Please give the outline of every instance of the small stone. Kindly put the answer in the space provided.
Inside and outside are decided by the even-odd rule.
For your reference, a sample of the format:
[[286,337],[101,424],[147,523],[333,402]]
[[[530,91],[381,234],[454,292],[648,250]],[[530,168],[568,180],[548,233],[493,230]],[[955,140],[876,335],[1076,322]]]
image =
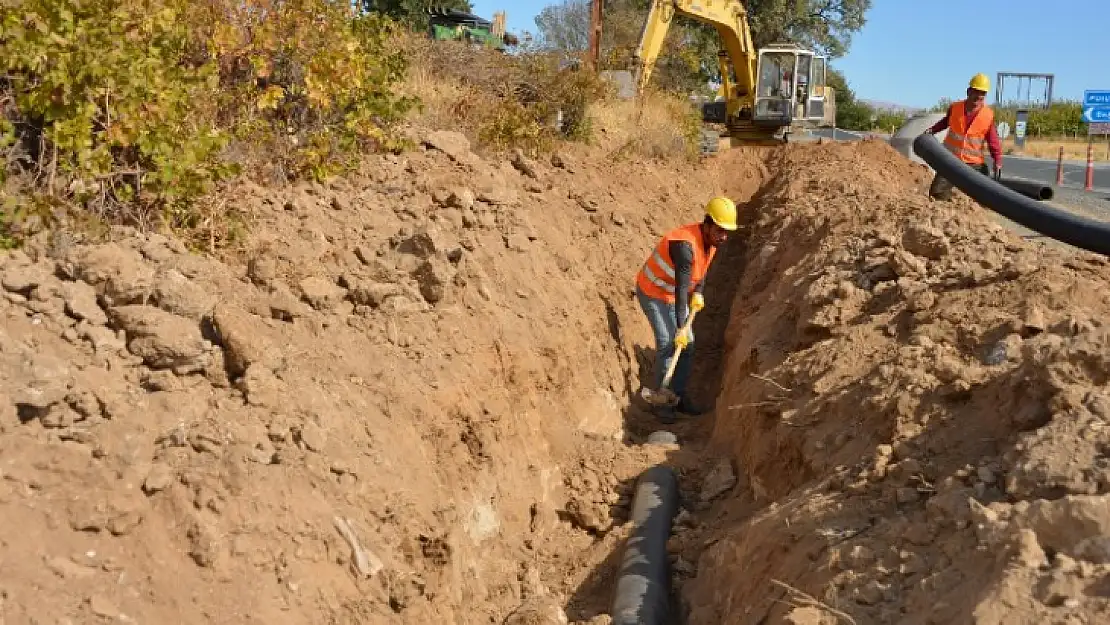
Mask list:
[[862,568],[870,566],[875,560],[875,555],[872,549],[864,545],[855,545],[848,551],[848,562],[855,568]]
[[107,525],[109,532],[115,536],[124,536],[129,534],[140,525],[143,519],[143,514],[139,511],[133,510],[124,512],[110,519]]
[[429,133],[425,138],[423,142],[429,147],[447,154],[452,160],[459,161],[465,161],[471,150],[471,145],[469,139],[464,135],[458,132],[440,130]]
[[116,619],[120,616],[120,609],[111,601],[99,594],[94,594],[88,600],[91,611],[96,615],[103,618]]
[[905,250],[918,256],[933,260],[939,260],[949,253],[950,249],[949,241],[942,231],[934,227],[917,224],[911,224],[906,229],[902,238],[902,245]]
[[523,151],[519,149],[515,149],[512,154],[511,161],[513,167],[529,178],[538,179],[537,164],[524,155]]
[[445,200],[444,205],[449,208],[454,208],[464,212],[473,208],[476,200],[474,192],[467,188],[463,187],[459,187],[450,190]]
[[828,622],[821,610],[815,607],[808,606],[794,608],[784,616],[784,623],[791,625],[824,625]]
[[324,449],[327,440],[326,433],[322,428],[312,421],[307,421],[301,428],[299,432],[299,439],[303,446],[309,450],[315,452],[319,452]]
[[522,253],[528,251],[530,244],[530,239],[525,235],[520,233],[516,233],[506,237],[505,239],[506,247],[513,251]]
[[906,504],[918,501],[919,495],[916,489],[908,487],[897,488],[896,495],[896,499],[899,504]]
[[422,262],[413,273],[413,276],[419,284],[419,289],[422,296],[429,304],[436,304],[445,297],[447,288],[453,277],[450,264],[440,262],[435,259],[429,259]]
[[978,468],[977,473],[978,477],[983,483],[992,484],[996,482],[997,478],[993,471],[989,467],[983,466]]
[[108,317],[98,304],[96,290],[90,285],[80,281],[63,283],[61,287],[61,293],[64,303],[65,312],[77,320],[84,320],[94,325],[105,325],[108,321]]
[[37,286],[47,281],[50,277],[46,271],[38,266],[32,265],[28,266],[17,266],[6,268],[0,276],[0,284],[6,291],[27,295]]
[[1043,333],[1047,327],[1045,316],[1043,311],[1038,307],[1034,305],[1029,305],[1023,316],[1023,320],[1022,329],[1026,336]]
[[883,600],[886,587],[876,580],[872,580],[856,591],[856,601],[864,605],[875,605]]
[[95,574],[95,570],[91,568],[78,563],[69,558],[63,557],[53,557],[45,559],[46,565],[50,570],[63,579],[78,579],[90,577]]
[[130,353],[142,358],[147,365],[156,369],[171,368],[179,374],[202,370],[207,362],[208,344],[201,334],[199,325],[192,321],[151,306],[141,305],[129,305],[111,309],[111,316],[116,325],[126,331]]
[[150,471],[144,481],[143,486],[144,493],[152,494],[166,489],[172,484],[175,478],[172,468],[163,463],[157,463],[152,466]]
[[304,300],[315,309],[321,311],[331,311],[346,298],[347,291],[332,281],[318,276],[312,276],[302,280],[299,285]]
[[701,500],[704,502],[710,502],[733,488],[737,482],[737,478],[733,469],[731,463],[728,459],[720,459],[706,477],[703,483],[701,494]]

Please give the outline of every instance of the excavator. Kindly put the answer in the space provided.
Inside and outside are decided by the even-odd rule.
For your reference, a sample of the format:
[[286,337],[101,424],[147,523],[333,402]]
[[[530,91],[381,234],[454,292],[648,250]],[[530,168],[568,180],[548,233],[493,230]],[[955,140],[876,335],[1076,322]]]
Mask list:
[[654,0],[647,16],[634,60],[634,70],[637,93],[643,94],[672,22],[677,15],[714,26],[724,45],[718,56],[721,79],[719,101],[702,104],[703,121],[725,125],[730,146],[789,142],[792,134],[799,134],[810,128],[833,125],[835,118],[835,102],[833,90],[826,85],[827,58],[790,42],[777,42],[756,51],[752,40],[746,8],[740,0]]

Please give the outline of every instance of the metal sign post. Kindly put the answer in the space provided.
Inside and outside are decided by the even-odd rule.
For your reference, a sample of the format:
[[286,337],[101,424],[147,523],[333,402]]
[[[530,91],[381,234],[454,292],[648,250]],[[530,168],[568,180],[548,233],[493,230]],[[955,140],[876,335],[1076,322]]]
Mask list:
[[1094,137],[1099,136],[1108,137],[1108,154],[1110,154],[1110,90],[1088,90],[1084,92],[1082,120],[1087,124],[1087,131],[1089,144],[1087,170],[1087,186],[1090,190],[1093,175],[1093,147]]
[[1017,148],[1024,148],[1029,111],[1025,109],[1020,109],[1016,111],[1015,130],[1014,128],[1015,144]]

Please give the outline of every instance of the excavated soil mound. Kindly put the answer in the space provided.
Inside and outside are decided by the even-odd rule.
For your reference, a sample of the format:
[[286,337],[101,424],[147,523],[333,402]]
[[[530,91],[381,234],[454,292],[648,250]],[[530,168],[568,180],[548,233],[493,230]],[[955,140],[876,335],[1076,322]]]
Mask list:
[[948,204],[927,199],[925,170],[899,157],[883,143],[799,146],[777,152],[767,167],[776,175],[752,202],[753,224],[737,263],[717,279],[736,283],[710,449],[727,457],[707,478],[700,509],[682,519],[671,551],[697,568],[678,575],[691,625],[882,623],[1110,623],[1110,327],[1110,271],[1104,258],[1031,244],[999,226],[987,211],[964,198]]
[[81,243],[61,234],[44,236],[24,250],[0,254],[0,612],[7,623],[83,623],[116,620],[147,623],[534,623],[597,616],[608,606],[608,583],[586,581],[609,570],[624,532],[632,478],[667,452],[628,433],[652,430],[628,404],[651,332],[631,295],[633,275],[659,235],[678,224],[700,219],[699,208],[720,183],[713,167],[694,170],[571,152],[541,163],[518,156],[508,162],[480,158],[460,134],[436,131],[425,136],[426,150],[370,160],[360,174],[332,184],[273,189],[246,184],[226,197],[255,221],[244,253],[221,260],[189,252],[176,240],[119,229],[108,243]]

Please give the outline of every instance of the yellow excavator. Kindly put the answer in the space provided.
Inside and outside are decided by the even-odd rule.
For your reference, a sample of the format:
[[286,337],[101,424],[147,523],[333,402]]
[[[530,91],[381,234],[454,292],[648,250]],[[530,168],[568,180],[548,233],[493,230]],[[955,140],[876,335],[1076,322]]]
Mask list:
[[718,95],[721,100],[704,104],[702,109],[703,121],[726,125],[730,146],[791,141],[791,135],[810,128],[834,125],[835,103],[833,90],[826,85],[827,58],[793,43],[773,43],[757,51],[753,45],[746,8],[740,0],[654,0],[647,16],[635,58],[635,79],[638,95],[644,92],[671,24],[677,15],[713,26],[724,44],[718,58],[722,80]]

